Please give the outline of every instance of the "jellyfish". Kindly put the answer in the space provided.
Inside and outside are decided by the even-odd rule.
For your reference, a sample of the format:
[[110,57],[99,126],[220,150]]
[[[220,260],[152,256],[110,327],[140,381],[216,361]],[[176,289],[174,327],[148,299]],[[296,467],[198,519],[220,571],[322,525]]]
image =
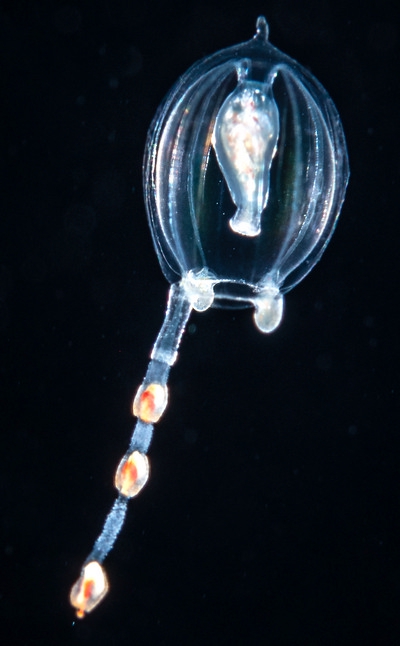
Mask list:
[[137,495],[147,482],[150,472],[148,453],[154,426],[161,418],[168,402],[168,376],[177,358],[181,338],[192,310],[202,312],[211,307],[253,307],[255,324],[261,333],[272,333],[279,325],[283,317],[284,295],[308,274],[323,254],[333,233],[344,198],[349,175],[346,143],[339,115],[327,92],[310,72],[269,43],[267,20],[262,16],[257,19],[255,35],[251,40],[220,51],[192,66],[178,81],[166,97],[149,129],[144,158],[144,196],[153,242],[162,271],[171,285],[164,321],[154,344],[145,377],[134,398],[132,410],[136,422],[128,449],[117,467],[115,481],[118,496],[70,594],[70,601],[80,619],[94,609],[106,595],[109,585],[103,562],[112,548],[124,522],[129,500]]

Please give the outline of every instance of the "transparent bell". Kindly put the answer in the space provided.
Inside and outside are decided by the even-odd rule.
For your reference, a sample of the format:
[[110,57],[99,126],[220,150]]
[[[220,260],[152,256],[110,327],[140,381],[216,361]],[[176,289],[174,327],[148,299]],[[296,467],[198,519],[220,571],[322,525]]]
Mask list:
[[221,51],[197,63],[185,73],[168,94],[149,130],[144,167],[144,191],[153,240],[164,275],[172,284],[188,275],[206,277],[213,282],[214,306],[240,307],[252,305],[256,308],[255,321],[262,331],[270,332],[278,325],[282,314],[282,295],[302,280],[320,258],[330,239],[343,201],[349,174],[345,138],[336,108],[324,88],[308,71],[269,43],[266,20],[259,17],[255,36],[250,41]]

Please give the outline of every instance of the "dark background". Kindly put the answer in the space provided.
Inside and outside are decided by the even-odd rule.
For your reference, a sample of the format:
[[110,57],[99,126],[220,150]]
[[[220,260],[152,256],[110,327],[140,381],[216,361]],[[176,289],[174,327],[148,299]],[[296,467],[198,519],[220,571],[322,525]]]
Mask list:
[[[343,0],[283,0],[211,3],[111,0],[56,2],[14,0],[0,3],[1,100],[0,289],[1,450],[0,641],[3,645],[76,644],[117,645],[230,644],[315,646],[400,644],[400,574],[398,373],[399,107],[396,102],[400,33],[397,2],[356,3]],[[329,91],[339,109],[347,136],[352,174],[344,208],[334,236],[319,266],[287,297],[284,321],[271,337],[260,335],[249,312],[214,310],[193,316],[170,380],[171,401],[151,446],[152,477],[142,494],[132,503],[125,528],[106,564],[112,588],[106,600],[85,621],[76,621],[68,600],[69,591],[114,499],[112,480],[115,466],[127,447],[132,425],[130,401],[144,374],[150,350],[162,322],[168,286],[160,270],[147,225],[142,193],[141,166],[147,128],[162,98],[181,73],[202,56],[250,38],[260,12],[269,20],[271,42],[309,68]]]

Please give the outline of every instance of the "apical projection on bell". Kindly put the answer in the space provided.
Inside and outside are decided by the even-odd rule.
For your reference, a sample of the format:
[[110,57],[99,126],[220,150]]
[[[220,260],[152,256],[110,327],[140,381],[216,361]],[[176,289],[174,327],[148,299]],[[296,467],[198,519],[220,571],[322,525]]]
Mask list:
[[255,36],[249,41],[218,52],[197,63],[182,76],[166,97],[149,130],[144,161],[144,189],[147,212],[155,249],[164,275],[171,284],[165,318],[153,348],[147,371],[133,401],[133,414],[137,419],[128,449],[116,470],[115,481],[118,496],[70,594],[70,600],[79,618],[93,610],[107,593],[109,585],[102,563],[112,547],[123,524],[129,499],[137,495],[148,480],[150,469],[147,455],[155,423],[161,418],[168,401],[167,382],[171,366],[175,363],[181,338],[192,309],[200,312],[212,307],[253,307],[256,327],[263,333],[270,333],[279,326],[283,312],[283,295],[304,278],[321,257],[331,237],[344,198],[349,172],[345,138],[338,113],[327,92],[309,72],[269,43],[265,17],[258,17]]

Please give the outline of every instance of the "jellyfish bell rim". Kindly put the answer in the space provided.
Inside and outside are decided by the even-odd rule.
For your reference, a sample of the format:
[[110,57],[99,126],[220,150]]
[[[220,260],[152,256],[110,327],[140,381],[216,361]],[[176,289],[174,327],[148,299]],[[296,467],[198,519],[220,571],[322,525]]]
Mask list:
[[[183,290],[186,299],[196,311],[202,312],[214,305],[216,300],[227,298],[228,303],[227,307],[231,304],[233,308],[254,306],[254,321],[259,330],[263,333],[271,333],[279,326],[283,316],[284,302],[284,297],[271,277],[267,278],[262,285],[253,286],[252,294],[245,292],[241,295],[236,294],[233,301],[230,294],[224,294],[217,291],[223,284],[230,282],[225,280],[219,281],[204,268],[197,272],[190,272],[184,276],[180,282],[174,285]],[[251,288],[248,284],[236,282],[235,287]]]

